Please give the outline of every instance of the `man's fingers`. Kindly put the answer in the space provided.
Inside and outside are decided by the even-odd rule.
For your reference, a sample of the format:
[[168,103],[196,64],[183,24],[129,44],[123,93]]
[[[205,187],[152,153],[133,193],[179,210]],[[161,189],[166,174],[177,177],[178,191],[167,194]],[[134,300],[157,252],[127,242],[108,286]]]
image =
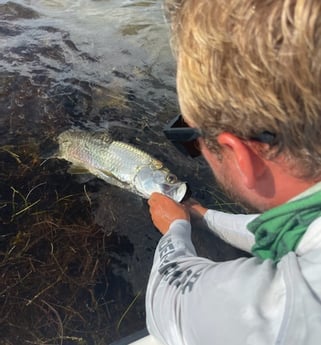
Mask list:
[[171,223],[177,219],[184,219],[189,220],[189,214],[185,207],[181,204],[179,204],[170,198],[162,194],[158,193],[153,193],[148,201],[150,207],[150,211],[151,217],[155,226],[159,229],[162,234],[166,233]]
[[148,203],[151,207],[152,206],[156,204],[165,204],[172,203],[176,204],[176,202],[170,198],[160,193],[154,192],[156,193],[153,193],[148,201]]
[[148,201],[148,204],[151,204],[159,202],[160,199],[165,198],[167,197],[165,196],[164,195],[160,193],[154,192],[150,197]]

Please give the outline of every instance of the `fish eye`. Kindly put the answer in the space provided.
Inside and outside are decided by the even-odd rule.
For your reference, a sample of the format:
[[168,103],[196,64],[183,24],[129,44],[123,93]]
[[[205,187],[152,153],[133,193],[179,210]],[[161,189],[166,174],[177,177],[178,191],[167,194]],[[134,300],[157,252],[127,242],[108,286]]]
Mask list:
[[173,174],[168,174],[166,178],[166,181],[171,184],[173,184],[177,182],[177,177]]

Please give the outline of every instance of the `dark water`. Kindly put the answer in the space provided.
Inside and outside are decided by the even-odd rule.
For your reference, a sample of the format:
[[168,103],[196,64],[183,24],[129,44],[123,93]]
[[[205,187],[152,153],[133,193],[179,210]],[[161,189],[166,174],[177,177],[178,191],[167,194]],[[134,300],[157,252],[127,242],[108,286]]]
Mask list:
[[[161,10],[161,1],[78,0],[0,1],[0,275],[0,344],[106,344],[145,327],[144,294],[155,247],[160,236],[151,223],[146,202],[139,197],[95,179],[85,183],[67,173],[67,163],[53,159],[45,160],[56,149],[56,136],[67,128],[79,128],[91,130],[109,130],[116,138],[136,145],[164,162],[179,178],[188,182],[196,198],[206,206],[228,211],[237,211],[237,206],[229,202],[216,187],[211,174],[204,161],[185,159],[164,139],[162,132],[163,125],[178,112],[175,88],[175,65],[168,44],[168,34]],[[236,257],[242,254],[213,237],[198,221],[195,225],[194,242],[200,255],[220,260]]]

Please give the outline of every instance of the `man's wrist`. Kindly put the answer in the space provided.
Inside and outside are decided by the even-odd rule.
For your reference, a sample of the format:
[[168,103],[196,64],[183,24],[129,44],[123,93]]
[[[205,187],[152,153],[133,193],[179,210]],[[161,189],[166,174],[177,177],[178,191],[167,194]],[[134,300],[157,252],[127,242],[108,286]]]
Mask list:
[[184,229],[190,231],[191,231],[191,224],[189,220],[183,219],[175,219],[170,225],[168,232],[173,231],[175,231],[175,229]]

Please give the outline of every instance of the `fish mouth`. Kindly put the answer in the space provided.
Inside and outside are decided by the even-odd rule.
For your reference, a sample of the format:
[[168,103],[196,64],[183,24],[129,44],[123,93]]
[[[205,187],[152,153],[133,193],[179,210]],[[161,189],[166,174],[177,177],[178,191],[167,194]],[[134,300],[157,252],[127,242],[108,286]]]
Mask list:
[[188,190],[187,184],[185,183],[181,183],[178,187],[172,188],[172,190],[168,193],[171,198],[175,201],[177,202],[181,202],[184,198]]

